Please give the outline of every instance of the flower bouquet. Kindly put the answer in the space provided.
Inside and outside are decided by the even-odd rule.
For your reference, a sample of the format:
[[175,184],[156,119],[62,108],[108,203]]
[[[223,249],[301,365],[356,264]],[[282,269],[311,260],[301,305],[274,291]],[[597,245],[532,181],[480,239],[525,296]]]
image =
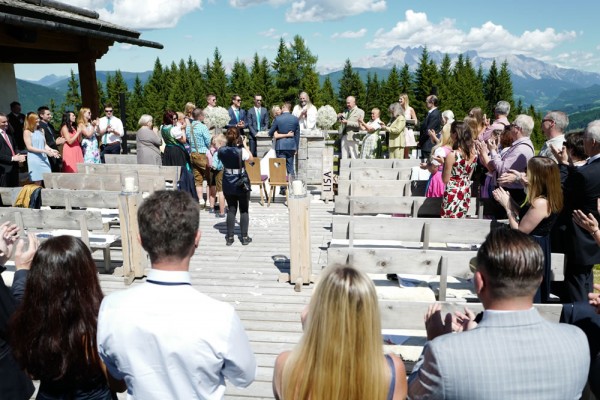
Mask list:
[[209,128],[214,127],[220,130],[220,129],[224,127],[228,124],[231,119],[228,112],[225,108],[221,107],[214,107],[212,108],[207,108],[205,111],[205,120],[204,122]]
[[335,110],[330,105],[326,105],[318,108],[317,121],[317,125],[320,129],[325,130],[331,129],[337,120],[337,114]]

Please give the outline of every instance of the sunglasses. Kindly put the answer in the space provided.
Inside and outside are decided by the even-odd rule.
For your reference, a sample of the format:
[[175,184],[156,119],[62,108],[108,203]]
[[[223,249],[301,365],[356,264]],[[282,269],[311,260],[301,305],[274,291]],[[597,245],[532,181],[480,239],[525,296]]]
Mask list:
[[114,111],[112,109],[106,110],[107,109],[103,110],[107,113],[111,113]]

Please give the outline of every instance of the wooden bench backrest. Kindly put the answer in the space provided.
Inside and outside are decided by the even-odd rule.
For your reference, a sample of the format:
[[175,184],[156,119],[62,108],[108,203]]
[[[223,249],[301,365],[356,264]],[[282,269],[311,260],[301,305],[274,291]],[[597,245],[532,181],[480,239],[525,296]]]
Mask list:
[[262,183],[260,164],[261,158],[255,157],[253,162],[246,160],[245,163],[245,167],[249,178],[252,185],[261,185]]
[[[119,191],[121,190],[120,174],[110,174],[108,175],[100,174],[62,173],[44,173],[44,182],[47,188],[60,189],[87,190],[96,190]],[[151,192],[165,189],[165,179],[161,176],[151,176],[141,175],[138,177],[139,189],[142,192]]]
[[70,209],[73,207],[86,208],[118,208],[119,202],[118,197],[121,192],[115,191],[78,190],[62,189],[42,189],[42,206],[63,207]]
[[394,168],[359,167],[358,167],[341,170],[338,179],[339,183],[344,180],[366,180],[370,179],[377,180],[410,180],[412,168],[408,167]]
[[25,208],[4,207],[0,209],[0,221],[4,222],[8,220],[13,221],[23,228],[40,229],[80,229],[82,218],[88,230],[102,230],[104,227],[100,211],[68,210],[41,210]]
[[137,164],[137,155],[135,154],[105,154],[105,160],[106,164]]
[[270,158],[269,161],[269,183],[272,185],[287,185],[287,181],[286,176],[287,176],[286,163],[286,158]]
[[78,173],[95,174],[119,174],[122,172],[137,171],[138,175],[161,176],[167,181],[177,182],[179,179],[181,168],[177,166],[162,166],[146,164],[97,164],[81,163],[77,165]]
[[408,167],[419,166],[421,160],[417,159],[342,159],[339,161],[340,171],[344,169],[358,167],[386,168],[404,168]]
[[459,220],[461,219],[383,217],[334,215],[332,222],[332,239],[350,239],[350,224],[352,220],[354,239],[358,240],[369,239],[377,239],[419,242],[430,242],[476,244],[482,243],[490,230],[504,224],[491,220],[477,219]]
[[[391,300],[379,300],[379,305],[381,317],[382,327],[384,329],[421,330],[425,329],[423,318],[427,311],[430,302]],[[482,303],[474,303],[440,302],[442,309],[442,316],[449,312],[453,313],[456,311],[464,312],[464,307],[466,306],[477,314],[483,310]],[[562,309],[562,304],[536,304],[535,307],[546,320],[553,322],[559,322]]]
[[[352,196],[338,195],[335,199],[335,214],[350,214],[350,204],[352,199],[353,215],[378,214],[404,214],[416,217],[439,217],[441,212],[442,198],[428,198],[420,196],[388,196],[384,195],[375,197],[366,195],[362,196]],[[483,208],[480,216],[478,214],[481,201],[477,199],[472,198],[467,215],[472,216],[477,215],[481,218],[481,216],[486,214]]]
[[358,196],[388,196],[392,197],[399,196],[407,196],[411,194],[410,188],[411,184],[411,180],[370,180],[346,180],[338,182],[338,195],[345,196],[351,195]]

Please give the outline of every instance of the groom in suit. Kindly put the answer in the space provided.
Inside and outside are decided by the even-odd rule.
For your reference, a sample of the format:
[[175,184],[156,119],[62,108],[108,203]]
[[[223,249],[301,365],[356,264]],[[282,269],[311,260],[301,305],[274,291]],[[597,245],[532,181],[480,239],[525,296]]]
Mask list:
[[441,125],[442,123],[441,114],[438,108],[438,98],[434,95],[429,95],[426,100],[426,106],[428,110],[428,113],[421,125],[418,146],[417,146],[421,151],[421,160],[426,163],[431,155],[431,151],[434,146],[434,144],[431,139],[431,135],[430,131],[432,131],[435,136],[441,131]]
[[262,106],[262,96],[257,94],[254,97],[254,106],[247,111],[246,116],[249,133],[249,147],[251,152],[254,157],[257,157],[257,153],[256,134],[260,131],[266,131],[269,127],[269,118],[267,109]]
[[229,122],[226,126],[226,128],[237,127],[240,135],[241,136],[245,134],[244,129],[246,126],[246,112],[241,108],[241,104],[242,100],[240,96],[235,93],[232,97],[232,104],[228,110],[230,118]]
[[533,306],[532,301],[543,275],[544,255],[540,247],[527,235],[519,231],[501,228],[492,230],[477,253],[477,266],[474,278],[475,288],[485,310],[478,325],[473,313],[465,308],[465,314],[447,315],[443,321],[438,305],[431,306],[425,321],[428,340],[422,355],[409,378],[409,399],[579,399],[586,382],[590,361],[589,349],[585,334],[575,326],[553,323],[544,319]]
[[[275,139],[275,149],[277,158],[285,158],[287,174],[289,175],[294,173],[294,157],[299,147],[300,135],[300,130],[299,119],[290,113],[292,108],[290,102],[285,102],[282,107],[282,114],[275,119],[268,134]],[[279,194],[284,194],[285,190],[283,187]]]

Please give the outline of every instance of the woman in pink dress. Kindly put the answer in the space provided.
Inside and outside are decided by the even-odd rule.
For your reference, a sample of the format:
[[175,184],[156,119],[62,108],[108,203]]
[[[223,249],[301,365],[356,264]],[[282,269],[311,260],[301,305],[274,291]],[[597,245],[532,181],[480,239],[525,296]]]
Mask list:
[[73,173],[77,172],[77,164],[84,162],[81,144],[80,145],[81,135],[81,131],[76,129],[75,123],[76,117],[74,113],[70,111],[66,111],[63,116],[61,126],[60,134],[66,140],[63,146],[63,172]]
[[445,185],[442,178],[442,172],[444,161],[448,154],[452,151],[453,143],[450,131],[451,125],[454,120],[454,114],[451,110],[447,110],[442,113],[442,120],[444,124],[441,136],[440,141],[432,150],[432,158],[430,162],[428,162],[426,167],[429,171],[431,175],[426,190],[426,197],[443,197],[445,189]]

